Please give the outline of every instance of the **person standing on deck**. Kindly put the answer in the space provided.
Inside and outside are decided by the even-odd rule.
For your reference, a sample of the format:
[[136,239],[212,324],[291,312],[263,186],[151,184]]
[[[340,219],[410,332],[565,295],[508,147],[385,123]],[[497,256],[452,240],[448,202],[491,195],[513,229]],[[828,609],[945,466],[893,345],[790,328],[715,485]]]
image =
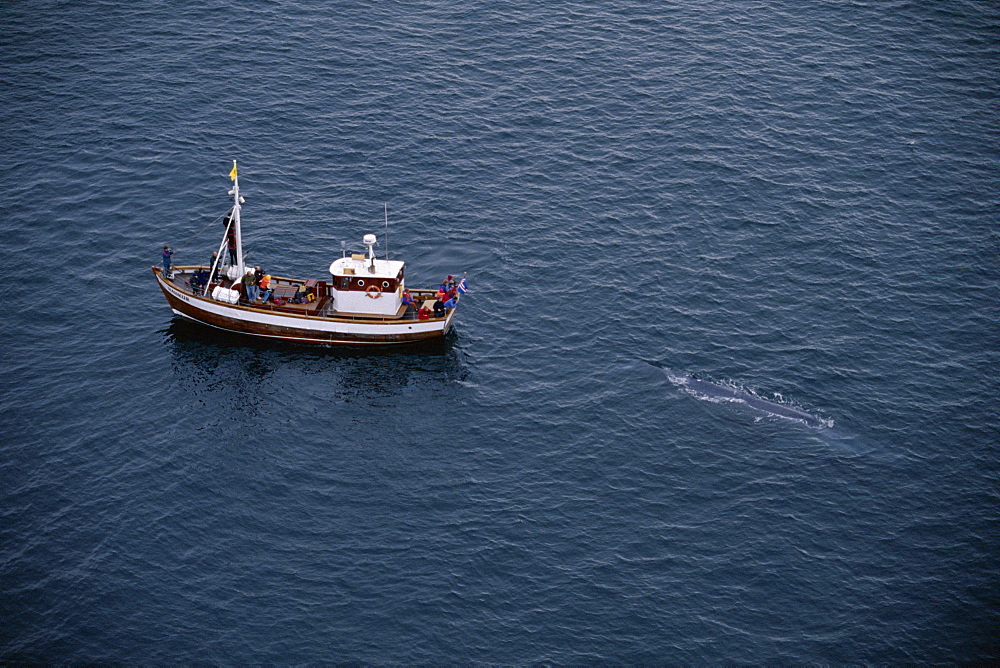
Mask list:
[[162,256],[162,262],[165,275],[170,273],[171,265],[171,257],[174,251],[170,249],[168,245],[165,244],[163,247]]
[[254,303],[256,301],[258,294],[258,288],[256,284],[256,279],[253,270],[248,269],[242,280],[244,287],[247,299],[250,303]]

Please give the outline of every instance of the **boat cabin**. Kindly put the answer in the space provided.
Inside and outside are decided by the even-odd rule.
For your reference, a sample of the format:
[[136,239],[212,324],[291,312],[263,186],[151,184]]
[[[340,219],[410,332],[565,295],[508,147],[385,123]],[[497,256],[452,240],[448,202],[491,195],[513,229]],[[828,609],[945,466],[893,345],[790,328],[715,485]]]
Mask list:
[[370,234],[364,237],[364,242],[369,248],[368,256],[361,254],[354,254],[335,260],[330,266],[329,271],[332,277],[329,293],[333,301],[333,310],[339,313],[399,317],[405,309],[401,299],[404,291],[404,262],[378,259],[374,255],[375,236]]

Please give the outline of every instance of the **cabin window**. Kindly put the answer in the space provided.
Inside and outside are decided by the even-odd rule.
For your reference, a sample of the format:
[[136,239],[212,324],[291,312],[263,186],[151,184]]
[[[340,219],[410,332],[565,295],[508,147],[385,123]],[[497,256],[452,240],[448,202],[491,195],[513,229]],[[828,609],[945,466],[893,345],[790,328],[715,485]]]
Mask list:
[[387,289],[390,288],[390,284],[389,281],[383,281],[382,283],[382,287],[383,289]]
[[350,278],[346,277],[340,277],[338,289],[341,290],[348,290],[350,287]]

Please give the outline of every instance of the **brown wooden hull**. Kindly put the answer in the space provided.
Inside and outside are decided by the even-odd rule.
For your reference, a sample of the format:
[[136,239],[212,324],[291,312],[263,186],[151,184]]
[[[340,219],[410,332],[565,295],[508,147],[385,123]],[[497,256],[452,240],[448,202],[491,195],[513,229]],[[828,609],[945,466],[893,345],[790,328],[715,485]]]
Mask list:
[[324,316],[311,316],[277,312],[263,307],[226,304],[189,293],[163,278],[161,269],[153,266],[153,273],[170,307],[176,314],[196,322],[225,331],[271,339],[303,343],[364,346],[409,344],[440,339],[449,331],[454,310],[449,311],[446,317],[421,321],[410,319],[390,320],[371,318]]

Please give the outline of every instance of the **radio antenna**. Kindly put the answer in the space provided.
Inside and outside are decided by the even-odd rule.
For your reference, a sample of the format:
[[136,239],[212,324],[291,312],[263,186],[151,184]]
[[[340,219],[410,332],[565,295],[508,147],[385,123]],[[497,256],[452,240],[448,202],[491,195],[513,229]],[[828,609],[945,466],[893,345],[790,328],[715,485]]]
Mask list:
[[386,260],[389,260],[388,228],[387,203],[384,203],[385,228],[386,250]]

